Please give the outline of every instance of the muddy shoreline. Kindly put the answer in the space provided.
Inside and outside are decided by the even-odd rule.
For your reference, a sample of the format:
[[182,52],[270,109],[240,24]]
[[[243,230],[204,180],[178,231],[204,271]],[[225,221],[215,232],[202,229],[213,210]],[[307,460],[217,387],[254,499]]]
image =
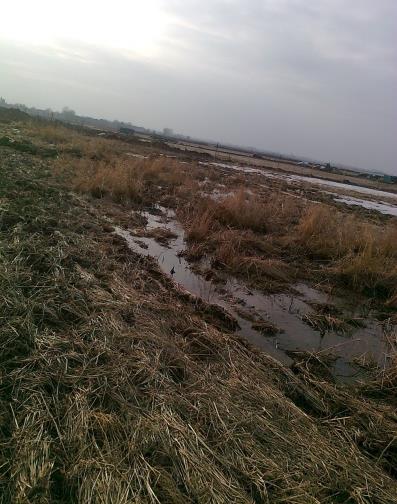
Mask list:
[[[139,214],[141,219],[147,222],[144,229],[126,230],[119,227],[115,229],[116,234],[123,238],[134,252],[154,259],[164,274],[174,281],[177,286],[207,303],[222,307],[237,323],[236,333],[251,344],[275,358],[284,365],[291,366],[295,360],[294,356],[300,356],[302,352],[307,353],[323,354],[329,361],[330,370],[336,382],[348,382],[365,379],[368,370],[359,362],[366,362],[380,369],[388,366],[387,344],[384,338],[384,328],[381,322],[373,318],[358,307],[348,306],[347,301],[321,291],[303,283],[293,284],[287,293],[266,294],[257,289],[249,287],[239,280],[223,272],[215,281],[202,274],[203,269],[183,258],[186,247],[184,229],[177,219],[174,211],[160,206],[156,206]],[[337,305],[344,314],[361,321],[359,327],[349,327],[347,331],[317,330],[307,323],[315,305],[332,306]],[[209,263],[208,258],[204,260],[206,267]]]

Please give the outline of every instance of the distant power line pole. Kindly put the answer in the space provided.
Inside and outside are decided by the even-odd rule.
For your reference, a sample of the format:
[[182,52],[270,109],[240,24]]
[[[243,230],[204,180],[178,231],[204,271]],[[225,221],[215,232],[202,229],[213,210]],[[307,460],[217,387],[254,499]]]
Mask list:
[[215,154],[214,156],[214,160],[218,159],[217,158],[217,155],[219,147],[219,143],[217,143],[216,146]]

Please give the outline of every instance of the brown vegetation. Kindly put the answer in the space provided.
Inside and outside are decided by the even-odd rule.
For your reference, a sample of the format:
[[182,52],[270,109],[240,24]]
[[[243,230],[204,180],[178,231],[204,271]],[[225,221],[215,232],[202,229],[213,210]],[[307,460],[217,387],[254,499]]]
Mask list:
[[215,201],[209,198],[202,198],[194,201],[187,207],[179,210],[179,214],[187,229],[186,235],[189,246],[187,252],[187,258],[198,259],[209,253],[214,266],[227,269],[235,275],[244,277],[268,290],[272,290],[276,287],[290,282],[293,274],[293,269],[285,263],[279,256],[280,251],[274,244],[273,239],[265,232],[269,228],[275,227],[277,218],[273,214],[278,202],[272,201],[269,205],[241,189],[220,201]]
[[168,196],[178,187],[186,181],[187,175],[184,166],[176,161],[161,157],[146,159],[126,159],[115,157],[109,161],[86,159],[61,159],[58,163],[61,171],[69,178],[69,182],[73,188],[84,193],[88,193],[97,198],[109,197],[116,202],[155,202],[157,197],[161,196],[166,189]]
[[254,197],[247,193],[241,189],[225,199],[213,207],[213,218],[226,226],[241,229],[249,229],[253,231],[262,232],[266,232],[266,207],[258,198]]
[[72,128],[53,123],[29,121],[28,130],[31,137],[55,145],[61,154],[57,162],[57,171],[62,172],[72,188],[99,198],[106,197],[119,203],[150,204],[158,202],[175,207],[180,206],[179,215],[186,226],[189,244],[188,257],[197,258],[210,253],[214,265],[225,268],[263,287],[284,286],[299,275],[304,278],[325,279],[374,297],[383,297],[392,307],[397,301],[397,226],[390,224],[376,225],[356,216],[338,211],[334,207],[322,204],[311,204],[303,199],[294,198],[280,192],[258,194],[234,187],[237,180],[244,181],[241,175],[225,180],[234,194],[217,201],[207,197],[198,197],[199,185],[205,183],[207,188],[219,180],[219,172],[214,167],[184,164],[160,155],[144,159],[128,157],[130,146],[119,140],[100,138],[91,134],[84,135]]
[[316,205],[308,209],[302,216],[297,229],[296,240],[312,257],[326,260],[328,264],[327,271],[334,274],[348,286],[357,290],[385,297],[396,295],[397,286],[397,226],[393,224],[387,224],[381,227],[364,221],[354,216],[342,214],[328,206]]
[[234,273],[241,272],[251,279],[268,277],[285,281],[292,280],[291,272],[299,270],[302,277],[315,275],[339,282],[350,288],[374,296],[393,299],[397,291],[397,228],[395,224],[376,225],[352,215],[346,215],[328,205],[314,204],[304,207],[301,201],[282,195],[270,195],[265,199],[249,196],[241,190],[221,201],[214,201],[208,198],[195,201],[188,210],[184,209],[182,217],[187,227],[187,235],[194,259],[210,252],[216,263],[230,268]]
[[255,352],[232,335],[223,333],[204,321],[198,305],[183,298],[155,268],[130,252],[123,241],[108,232],[108,222],[86,202],[47,182],[42,164],[20,154],[0,157],[0,199],[4,202],[0,224],[0,283],[3,302],[0,324],[1,415],[0,420],[0,493],[3,502],[82,503],[198,503],[314,503],[390,504],[396,501],[396,410],[374,390],[344,390],[312,375],[303,363],[292,372],[262,353]]
[[158,242],[164,245],[167,245],[171,239],[174,239],[178,236],[170,230],[161,227],[157,227],[149,230],[145,232],[145,236],[153,238]]
[[[73,153],[58,134],[57,142],[65,146],[56,171],[63,173],[63,180],[46,179],[54,163],[2,148],[0,159],[0,281],[2,305],[0,320],[0,498],[1,502],[80,503],[212,503],[379,504],[397,503],[397,468],[396,361],[367,384],[346,388],[332,384],[325,354],[303,356],[291,371],[230,334],[217,329],[205,315],[206,304],[181,294],[151,263],[131,253],[123,241],[112,233],[112,223],[93,207],[93,201],[70,194],[70,186],[89,194],[123,202],[156,200],[157,193],[176,204],[179,198],[188,198],[191,168],[168,160],[125,160],[110,141],[97,141],[104,149],[100,154],[91,150],[98,139],[88,142],[90,148]],[[223,266],[250,275],[286,283],[295,276],[297,267],[315,267],[318,273],[360,289],[365,269],[371,264],[369,286],[388,285],[387,292],[393,292],[393,265],[396,259],[394,226],[382,228],[343,215],[328,207],[304,210],[303,204],[281,195],[269,196],[265,202],[240,193],[225,203],[200,199],[180,210],[196,254],[209,253]],[[395,359],[397,338],[390,318],[390,360]],[[51,131],[41,133],[48,141],[55,141]],[[262,321],[262,330],[277,331]],[[72,140],[86,144],[86,137]],[[353,232],[358,224],[363,234]],[[249,206],[253,203],[261,219]],[[66,180],[67,190],[59,186]]]
[[252,325],[252,328],[258,331],[262,334],[268,336],[273,336],[281,332],[283,332],[278,328],[274,325],[274,324],[267,320],[257,320],[259,321],[254,321]]
[[308,303],[314,310],[301,316],[303,321],[323,334],[328,331],[333,331],[337,333],[348,334],[354,327],[366,327],[363,319],[359,317],[354,317],[344,314],[342,310],[333,305],[325,303],[312,302]]
[[62,159],[67,160],[78,158],[84,158],[92,160],[104,160],[109,161],[129,151],[128,145],[118,140],[98,137],[95,131],[87,130],[84,135],[78,128],[70,126],[65,126],[58,122],[35,121],[31,120],[26,129],[28,136],[36,141],[46,144],[52,144],[56,146],[62,157],[59,164],[61,164]]

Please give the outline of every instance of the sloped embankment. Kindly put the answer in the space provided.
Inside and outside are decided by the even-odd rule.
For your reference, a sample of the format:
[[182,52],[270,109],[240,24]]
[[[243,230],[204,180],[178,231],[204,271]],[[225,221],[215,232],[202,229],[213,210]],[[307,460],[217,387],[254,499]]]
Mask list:
[[301,368],[296,375],[203,320],[202,313],[180,296],[152,265],[137,258],[84,201],[48,183],[44,161],[5,149],[0,149],[0,292],[1,296],[0,333],[1,348],[0,487],[4,502],[148,502],[175,503],[200,502],[397,503],[395,464],[396,414],[388,405],[318,381]]

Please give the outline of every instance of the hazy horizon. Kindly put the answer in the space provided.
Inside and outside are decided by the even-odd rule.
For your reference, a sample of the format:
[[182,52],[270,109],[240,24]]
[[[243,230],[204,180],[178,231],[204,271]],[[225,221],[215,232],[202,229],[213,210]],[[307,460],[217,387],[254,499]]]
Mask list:
[[54,4],[47,0],[23,1],[2,6],[4,25],[0,34],[0,63],[2,70],[0,93],[8,102],[59,110],[68,105],[80,115],[127,121],[157,130],[169,127],[186,135],[341,163],[366,169],[397,174],[394,139],[397,132],[397,84],[395,20],[397,16],[397,4],[391,0],[353,0],[347,5],[341,0],[286,0],[214,1],[148,0],[145,4],[115,0],[111,3],[87,1],[80,5],[76,0]]

